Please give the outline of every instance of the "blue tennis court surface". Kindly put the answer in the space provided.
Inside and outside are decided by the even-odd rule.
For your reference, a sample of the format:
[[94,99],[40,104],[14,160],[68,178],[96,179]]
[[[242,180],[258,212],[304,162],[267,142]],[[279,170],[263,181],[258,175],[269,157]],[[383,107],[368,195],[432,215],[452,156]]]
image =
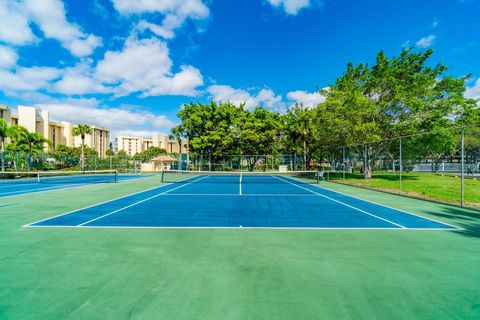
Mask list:
[[455,230],[457,227],[335,192],[317,185],[307,184],[294,179],[277,176],[248,176],[232,175],[226,176],[202,175],[187,179],[179,183],[173,183],[67,213],[51,213],[60,215],[27,225],[37,227],[95,227],[128,228],[282,228],[356,229],[398,229]]
[[[87,185],[93,183],[110,182],[114,182],[114,177],[90,176],[92,177],[56,177],[46,178],[48,181],[37,183],[35,178],[22,179],[9,181],[5,180],[0,183],[0,198],[4,197],[28,194],[74,187]],[[131,174],[117,174],[117,180],[120,181],[146,177],[149,175]]]

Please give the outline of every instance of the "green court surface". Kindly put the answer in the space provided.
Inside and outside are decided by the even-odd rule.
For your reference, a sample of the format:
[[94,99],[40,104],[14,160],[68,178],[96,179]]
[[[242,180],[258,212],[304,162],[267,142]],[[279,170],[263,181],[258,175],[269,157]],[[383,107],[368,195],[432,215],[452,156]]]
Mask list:
[[465,229],[456,231],[378,230],[265,230],[243,229],[138,229],[60,228],[27,228],[23,225],[59,214],[157,186],[159,181],[157,176],[114,184],[99,184],[0,199],[0,319],[480,319],[480,212],[352,187],[328,183],[321,186],[456,225]]

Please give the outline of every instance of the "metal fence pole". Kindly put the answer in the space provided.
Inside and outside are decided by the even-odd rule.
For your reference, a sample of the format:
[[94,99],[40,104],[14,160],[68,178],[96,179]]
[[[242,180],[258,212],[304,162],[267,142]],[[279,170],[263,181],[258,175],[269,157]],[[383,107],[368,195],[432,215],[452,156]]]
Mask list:
[[461,206],[464,207],[464,168],[465,158],[464,138],[465,128],[462,128],[461,133]]
[[343,164],[342,163],[343,170],[343,180],[345,183],[345,176],[346,162],[345,147],[343,147],[343,162],[342,160]]
[[403,190],[402,180],[403,168],[403,164],[402,147],[402,140],[400,137],[399,144],[399,162],[400,160],[399,167],[399,188],[400,194],[402,194]]

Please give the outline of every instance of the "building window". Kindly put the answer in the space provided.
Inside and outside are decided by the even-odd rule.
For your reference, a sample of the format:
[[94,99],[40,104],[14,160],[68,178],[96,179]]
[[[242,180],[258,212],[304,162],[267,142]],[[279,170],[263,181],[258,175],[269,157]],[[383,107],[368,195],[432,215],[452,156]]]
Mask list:
[[56,145],[56,131],[54,125],[52,128],[52,145],[54,149]]

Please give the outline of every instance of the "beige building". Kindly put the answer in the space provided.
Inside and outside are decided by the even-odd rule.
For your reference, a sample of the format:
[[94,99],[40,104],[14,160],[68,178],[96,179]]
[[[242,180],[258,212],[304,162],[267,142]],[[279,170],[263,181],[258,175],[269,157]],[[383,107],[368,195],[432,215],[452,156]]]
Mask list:
[[[148,139],[140,137],[132,136],[120,136],[116,137],[115,143],[117,152],[122,150],[126,152],[127,155],[132,156],[138,153],[146,150],[150,147],[157,147],[165,149],[169,153],[180,153],[180,148],[178,142],[175,140],[170,139],[169,135],[161,134],[163,135],[154,135],[152,139]],[[181,153],[187,153],[186,145],[186,141],[182,141]]]
[[[5,119],[11,125],[19,125],[24,127],[30,132],[37,132],[52,142],[52,148],[55,148],[58,144],[63,144],[70,147],[77,147],[81,146],[81,139],[79,136],[73,137],[72,130],[76,125],[68,122],[55,122],[50,120],[50,116],[48,111],[28,106],[18,106],[18,114],[13,116],[11,109],[4,105],[0,105],[0,116]],[[92,125],[92,134],[85,136],[85,145],[96,150],[100,156],[104,156],[109,145],[109,130],[104,128],[98,127]]]

